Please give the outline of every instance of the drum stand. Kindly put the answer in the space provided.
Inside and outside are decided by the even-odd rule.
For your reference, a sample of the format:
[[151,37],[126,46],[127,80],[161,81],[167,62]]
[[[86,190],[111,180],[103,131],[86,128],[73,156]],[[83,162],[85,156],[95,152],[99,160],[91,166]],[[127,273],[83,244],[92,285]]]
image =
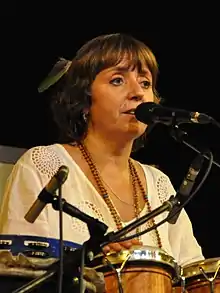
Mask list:
[[209,277],[205,272],[201,266],[200,269],[200,270],[205,279],[207,280],[210,288],[210,293],[214,293],[215,291],[215,287],[214,289],[215,284],[215,280],[217,277],[218,272],[220,268],[220,265],[219,265],[216,270],[215,275],[214,273],[214,277]]

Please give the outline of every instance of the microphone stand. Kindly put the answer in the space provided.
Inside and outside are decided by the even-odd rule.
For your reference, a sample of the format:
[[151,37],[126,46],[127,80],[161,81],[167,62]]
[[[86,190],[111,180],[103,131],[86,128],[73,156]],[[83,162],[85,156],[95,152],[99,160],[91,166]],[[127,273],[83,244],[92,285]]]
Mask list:
[[[116,238],[119,238],[123,236],[133,230],[137,227],[143,224],[147,221],[153,218],[166,211],[170,212],[174,210],[174,208],[179,207],[181,201],[179,197],[182,196],[177,192],[176,196],[175,197],[172,195],[169,200],[165,201],[161,206],[155,209],[151,212],[131,223],[114,234]],[[177,124],[175,118],[174,118],[171,124],[172,125],[169,125],[170,129],[170,133],[173,138],[177,141],[181,143],[183,143],[198,153],[202,154],[206,159],[210,160],[210,157],[203,153],[187,142],[183,139],[183,137],[188,134],[187,133],[180,129]],[[219,164],[212,159],[212,164],[214,164],[220,168],[220,164]],[[194,196],[196,192],[192,195]],[[184,200],[187,201],[187,198]],[[185,205],[183,202],[183,206]]]
[[[117,242],[120,238],[124,236],[131,231],[142,225],[146,222],[159,215],[167,211],[171,211],[175,205],[177,205],[179,201],[177,196],[174,197],[173,195],[168,199],[170,200],[165,201],[162,205],[136,220],[124,227],[120,230],[116,232],[114,232],[114,236],[111,237],[111,242]],[[109,242],[107,243],[103,243],[102,247],[103,246],[107,245]]]
[[[192,145],[184,140],[184,136],[188,135],[187,134],[185,131],[181,130],[177,124],[174,124],[170,126],[170,134],[177,142],[185,144],[185,145],[193,150],[198,153],[202,152],[200,151]],[[218,167],[220,168],[220,164],[213,160],[212,163]],[[203,157],[209,160],[211,159],[205,154],[203,154]]]
[[[77,276],[79,275],[79,268],[82,258],[85,254],[85,264],[90,264],[94,256],[102,251],[102,247],[113,242],[124,241],[121,238],[134,229],[162,213],[166,211],[170,211],[177,205],[179,206],[178,192],[176,196],[172,195],[169,200],[165,201],[162,205],[136,220],[120,230],[115,232],[111,232],[105,235],[108,228],[104,223],[99,221],[99,220],[89,216],[70,204],[64,199],[61,200],[62,208],[63,212],[73,217],[75,217],[81,220],[87,224],[90,234],[90,239],[83,243],[83,248],[77,249],[69,255],[64,255],[63,262],[63,273],[72,283],[74,274]],[[46,273],[18,289],[11,293],[26,293],[32,291],[56,275],[60,267],[60,259],[50,266]],[[190,147],[197,152],[201,152],[183,140],[183,136],[187,133],[179,129],[177,125],[173,125],[171,129],[171,134],[174,138]],[[51,194],[50,199],[46,198],[44,203],[51,203],[55,210],[59,210],[60,204],[57,196]],[[220,165],[213,161],[214,164],[220,167]],[[207,159],[211,159],[205,155],[204,155]],[[165,219],[161,224],[167,220]]]
[[[88,263],[93,260],[94,255],[99,253],[103,250],[100,245],[108,239],[110,239],[111,233],[105,236],[108,226],[96,219],[80,211],[80,210],[68,203],[67,203],[65,199],[61,200],[62,207],[62,211],[70,216],[75,217],[81,220],[87,224],[90,234],[90,238],[83,245],[83,249],[77,249],[73,252],[68,253],[63,255],[63,274],[74,286],[73,278],[79,276],[79,268],[81,261],[82,257],[85,257],[85,262]],[[31,281],[25,285],[19,288],[11,293],[22,293],[31,292],[53,277],[55,277],[59,271],[60,265],[60,259],[49,266],[47,272]],[[51,194],[47,194],[45,200],[42,196],[41,200],[46,202],[46,204],[51,203],[53,208],[58,211],[60,207],[59,197]]]
[[[62,198],[62,210],[69,215],[80,219],[87,223],[88,228],[91,236],[83,245],[83,248],[76,249],[76,250],[67,254],[64,254],[63,261],[63,272],[64,276],[68,280],[73,283],[73,278],[79,276],[79,268],[82,258],[82,252],[85,256],[85,264],[90,264],[94,256],[102,252],[102,247],[108,243],[116,242],[121,240],[121,237],[125,236],[128,232],[132,230],[165,211],[172,209],[173,205],[175,205],[178,200],[173,195],[169,200],[165,202],[159,207],[147,214],[136,220],[132,223],[127,226],[116,232],[110,232],[105,235],[108,228],[104,223],[94,218],[89,216],[70,204],[66,202],[66,200]],[[46,273],[35,279],[31,281],[27,284],[19,288],[11,293],[24,293],[31,292],[41,285],[46,282],[50,279],[56,276],[59,271],[60,265],[60,260],[58,260],[51,265],[50,265]],[[57,210],[59,209],[58,197],[55,195],[51,195],[51,202],[54,209]],[[47,203],[49,202],[47,196]]]
[[[79,268],[82,261],[82,257],[86,256],[84,263],[88,265],[93,261],[94,256],[102,252],[102,247],[110,243],[123,241],[123,237],[129,232],[135,229],[146,222],[166,211],[170,211],[177,205],[179,204],[178,192],[176,196],[172,195],[169,200],[165,201],[162,205],[136,220],[125,227],[118,231],[105,234],[108,228],[104,223],[82,212],[78,209],[70,204],[64,199],[62,199],[62,210],[70,216],[78,218],[87,224],[91,237],[87,241],[83,243],[83,247],[64,255],[63,260],[63,276],[74,286],[74,277],[78,277],[80,273]],[[31,292],[38,287],[50,279],[55,277],[59,271],[60,265],[60,260],[58,260],[51,265],[46,273],[14,291],[11,293],[24,293]],[[51,202],[54,209],[59,210],[58,196],[51,195]],[[159,226],[168,220],[166,219],[156,226]],[[151,231],[154,227],[146,232],[146,233]],[[47,198],[47,204],[48,202],[48,196]]]
[[[133,230],[137,227],[143,224],[147,221],[153,218],[166,211],[171,212],[177,207],[178,209],[180,206],[180,202],[182,202],[179,197],[182,196],[177,192],[176,196],[175,197],[172,195],[169,200],[165,201],[161,206],[155,209],[149,213],[140,218],[118,231],[114,234],[116,238],[119,238],[123,236]],[[187,133],[180,129],[177,124],[175,120],[174,118],[170,126],[169,124],[170,129],[170,133],[173,138],[177,141],[184,144],[192,149],[198,153],[202,154],[206,159],[210,160],[210,157],[203,153],[187,142],[183,139],[183,137],[188,134]],[[185,204],[186,203],[188,203],[189,199],[191,200],[198,190],[196,190],[191,196],[190,198],[186,198],[184,203],[182,203],[182,206],[185,206]],[[216,166],[220,167],[220,166],[217,162],[212,159],[211,160],[211,164],[215,164]],[[219,127],[220,124],[215,124]],[[206,174],[205,178],[209,174]],[[168,216],[166,222],[169,218]],[[166,221],[161,221],[164,223]],[[203,182],[201,183],[204,183],[204,179]],[[106,245],[107,243],[103,244]]]

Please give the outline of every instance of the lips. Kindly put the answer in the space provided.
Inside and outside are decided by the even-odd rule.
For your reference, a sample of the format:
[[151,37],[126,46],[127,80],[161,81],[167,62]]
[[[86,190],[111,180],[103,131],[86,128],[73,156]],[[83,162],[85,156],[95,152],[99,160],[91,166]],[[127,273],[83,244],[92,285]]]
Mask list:
[[122,113],[126,114],[132,114],[132,116],[135,112],[135,108],[133,108],[128,110]]

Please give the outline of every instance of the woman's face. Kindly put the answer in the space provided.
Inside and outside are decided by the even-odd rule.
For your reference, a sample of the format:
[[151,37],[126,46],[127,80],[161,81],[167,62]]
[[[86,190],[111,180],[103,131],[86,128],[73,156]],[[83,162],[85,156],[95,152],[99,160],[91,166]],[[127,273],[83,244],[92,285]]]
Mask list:
[[91,87],[92,105],[90,111],[90,116],[91,118],[89,128],[96,131],[106,134],[110,137],[126,135],[131,139],[135,139],[144,133],[147,126],[136,119],[134,115],[128,113],[129,110],[134,109],[140,104],[144,102],[154,102],[154,96],[152,88],[152,76],[148,68],[144,68],[142,73],[140,73],[135,69],[127,69],[125,62],[122,62],[114,67],[109,68],[102,71],[97,75]]

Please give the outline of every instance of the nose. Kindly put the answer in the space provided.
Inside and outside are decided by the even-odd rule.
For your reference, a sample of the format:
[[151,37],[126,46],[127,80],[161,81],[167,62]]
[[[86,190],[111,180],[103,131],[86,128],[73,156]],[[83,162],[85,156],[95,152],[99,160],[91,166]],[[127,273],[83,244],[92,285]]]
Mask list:
[[136,80],[134,81],[130,84],[130,90],[129,97],[131,100],[140,101],[144,99],[144,95],[145,95],[144,91],[140,84]]

